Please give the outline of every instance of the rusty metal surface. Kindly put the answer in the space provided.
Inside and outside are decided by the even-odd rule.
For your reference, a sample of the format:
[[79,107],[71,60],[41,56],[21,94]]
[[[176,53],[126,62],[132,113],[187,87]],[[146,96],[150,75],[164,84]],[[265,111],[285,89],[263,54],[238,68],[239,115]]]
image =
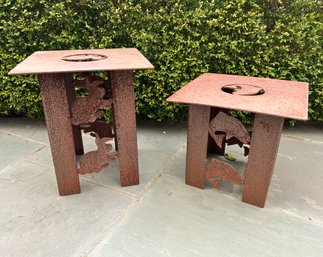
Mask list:
[[[250,137],[249,133],[245,128],[243,124],[237,119],[221,111],[218,111],[214,118],[211,119],[209,127],[209,133],[213,139],[219,149],[223,149],[223,156],[224,152],[225,144],[238,144],[241,148],[245,144],[250,144]],[[221,182],[229,180],[236,184],[243,184],[244,182],[243,178],[240,175],[231,165],[227,163],[213,158],[206,165],[206,170],[205,177],[215,188],[220,189]],[[216,134],[220,132],[222,134]]]
[[[112,121],[114,137],[115,145],[115,150],[118,151],[117,132],[115,124],[116,124],[115,120],[115,116],[113,104],[112,102]],[[108,74],[108,82],[107,86],[108,90],[107,90],[110,95],[112,96],[112,92],[111,77],[111,71],[109,71]]]
[[[308,83],[231,75],[206,73],[186,85],[171,96],[166,100],[172,102],[187,103],[190,107],[189,114],[188,143],[186,173],[186,179],[195,181],[192,185],[203,189],[204,181],[200,177],[205,171],[205,176],[216,188],[220,188],[221,180],[230,180],[238,184],[244,184],[243,201],[260,207],[264,207],[276,159],[284,117],[306,120],[308,109]],[[204,151],[208,144],[208,148],[224,155],[225,145],[237,144],[241,147],[245,144],[250,144],[250,148],[244,146],[246,157],[249,153],[246,169],[246,179],[242,178],[230,164],[213,159],[206,164],[205,168],[200,168],[201,164],[205,162],[206,157]],[[240,110],[255,113],[254,128],[252,132],[247,131],[241,122],[221,111],[222,110]],[[207,129],[217,146],[213,149],[210,140],[204,142],[204,134]],[[216,108],[212,113],[211,120],[209,108]],[[205,120],[210,120],[207,128]],[[207,114],[208,118],[201,118]],[[202,113],[203,105],[205,109]]]
[[72,62],[86,62],[97,61],[108,58],[106,57],[108,56],[97,54],[89,54],[85,53],[87,54],[74,54],[68,55],[63,57],[62,60]]
[[76,164],[76,160],[72,128],[70,118],[70,113],[65,86],[68,81],[65,81],[67,77],[63,74],[50,74],[46,75],[40,75],[38,76],[41,95],[45,114],[46,122],[52,155],[53,159],[59,192],[60,195],[67,195],[80,193],[80,189],[79,178]]
[[[78,174],[98,172],[105,166],[120,156],[120,178],[122,186],[134,185],[139,183],[137,140],[136,128],[134,88],[132,70],[153,68],[152,64],[135,48],[123,48],[121,49],[99,49],[35,52],[9,72],[9,75],[30,74],[38,74],[47,127],[60,195],[67,195],[81,192]],[[82,129],[86,132],[94,132],[98,149],[85,154],[80,159],[80,168],[78,169],[76,163],[76,155],[84,154],[81,130]],[[105,109],[113,107],[114,131],[112,132],[111,126],[102,121],[96,120],[103,114],[101,109]],[[83,86],[89,95],[76,99],[75,86]],[[90,75],[96,71],[108,71],[109,79],[108,83],[98,76]],[[112,146],[105,143],[114,136],[118,153],[110,153]],[[73,72],[79,72],[86,78],[83,80],[73,79]]]
[[209,135],[213,140],[208,140],[208,148],[211,148],[213,142],[213,146],[216,150],[215,152],[221,155],[224,155],[226,145],[233,145],[237,144],[240,148],[244,147],[244,156],[247,156],[249,153],[249,148],[243,144],[250,144],[250,136],[252,132],[248,132],[245,128],[243,124],[237,119],[219,110],[216,115],[211,119],[209,129]]
[[[215,153],[224,156],[225,152],[226,144],[225,140],[223,141],[221,146],[219,148],[217,145],[214,141],[213,137],[212,137],[209,132],[208,139],[208,145],[207,152],[210,153],[214,154]],[[215,107],[211,107],[210,116],[210,121],[221,111],[225,113],[229,112],[228,111],[224,109],[220,109]]]
[[253,131],[251,139],[250,151],[246,168],[245,184],[242,199],[245,202],[260,207],[264,207],[270,183],[274,168],[279,145],[281,133],[284,121],[284,119],[266,115],[257,114],[255,117]]
[[[75,87],[73,81],[73,74],[71,73],[66,73],[65,75],[64,73],[65,79],[65,88],[67,96],[68,104],[70,112],[70,115],[72,115],[72,105],[75,100],[76,100]],[[82,136],[80,127],[78,125],[74,125],[72,126],[73,130],[73,134],[75,149],[76,155],[82,155],[84,154],[84,150]]]
[[232,84],[230,85],[226,85],[221,88],[222,91],[235,95],[248,96],[253,96],[260,95],[265,93],[264,89],[258,86],[251,85],[247,84]]
[[135,110],[135,101],[134,92],[133,75],[131,71],[114,71],[110,73],[114,114],[114,127],[116,132],[115,135],[117,142],[119,156],[120,170],[120,181],[122,186],[127,186],[139,184],[138,157]]
[[207,152],[208,130],[209,126],[210,112],[210,107],[204,106],[194,105],[190,105],[189,108],[188,126],[187,137],[187,143],[186,166],[186,175],[185,179],[187,184],[196,187],[200,188],[204,188],[205,172],[205,167]]
[[111,144],[107,144],[105,143],[113,138],[111,138],[106,137],[102,138],[101,139],[99,135],[95,134],[93,135],[96,137],[95,142],[98,148],[94,151],[91,151],[83,155],[80,159],[80,164],[79,173],[81,174],[94,173],[94,172],[98,173],[103,168],[107,166],[113,161],[117,159],[117,153],[115,152],[110,153],[112,150],[112,146]]
[[[274,116],[303,120],[307,120],[308,108],[308,83],[264,78],[247,77],[232,75],[205,73],[183,87],[167,99],[167,101],[191,104],[211,106],[234,110],[240,110],[255,113],[261,113]],[[239,93],[232,94],[224,91],[223,87],[232,87],[232,85],[249,85],[247,86],[241,86],[247,95],[239,95]],[[264,94],[250,95],[255,93],[255,89],[264,90]]]
[[[9,75],[28,74],[58,73],[77,72],[103,71],[126,70],[137,70],[154,68],[153,66],[136,48],[125,48],[119,49],[100,49],[78,50],[48,51],[35,52],[9,72]],[[107,58],[98,58],[98,56],[102,56]]]
[[89,74],[85,74],[84,84],[83,81],[78,81],[84,88],[88,92],[88,96],[77,99],[73,103],[71,108],[72,118],[72,124],[75,125],[85,124],[94,122],[103,115],[103,111],[100,111],[100,109],[106,109],[111,108],[112,103],[112,99],[106,100],[102,98],[105,96],[105,90],[103,86],[105,82],[102,78],[95,77]]
[[93,123],[86,124],[86,125],[81,127],[85,133],[90,132],[94,132],[101,138],[107,137],[109,138],[113,138],[114,136],[113,132],[112,131],[112,126],[106,123],[106,121],[102,120],[98,120]]
[[207,162],[206,167],[205,176],[206,178],[215,188],[220,190],[220,185],[222,181],[231,181],[236,184],[244,184],[244,180],[236,170],[234,167],[227,163],[213,158],[211,160]]
[[[222,145],[224,140],[229,140],[233,138],[233,137],[237,139],[240,143],[246,144],[250,143],[250,137],[248,132],[245,128],[243,124],[237,119],[224,113],[225,112],[220,112],[211,120],[209,128],[209,132],[218,146],[219,147],[223,146]],[[224,134],[216,134],[216,132],[224,132]]]

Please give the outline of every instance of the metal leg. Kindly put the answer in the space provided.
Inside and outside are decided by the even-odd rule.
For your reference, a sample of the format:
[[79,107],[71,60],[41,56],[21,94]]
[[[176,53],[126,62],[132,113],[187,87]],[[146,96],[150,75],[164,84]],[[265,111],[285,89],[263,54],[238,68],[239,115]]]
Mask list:
[[196,187],[200,188],[204,188],[206,156],[207,155],[208,132],[210,117],[210,107],[206,106],[194,105],[190,105],[189,108],[188,129],[187,136],[187,144],[186,167],[186,184]]
[[[209,133],[208,138],[208,143],[207,152],[210,153],[215,153],[223,156],[225,153],[225,140],[223,140],[221,147],[221,148],[217,146],[217,145],[214,141],[214,140]],[[210,121],[221,111],[227,112],[226,110],[218,109],[220,108],[211,107],[210,114]]]
[[[67,96],[68,104],[70,112],[71,112],[71,108],[73,103],[76,99],[75,88],[73,82],[73,74],[71,73],[67,73],[69,74],[64,74],[65,76],[65,88]],[[83,155],[84,153],[84,151],[82,137],[80,126],[76,125],[72,125],[73,129],[73,136],[74,140],[75,148],[76,155]]]
[[270,183],[274,168],[279,145],[281,133],[284,121],[283,118],[259,114],[256,114],[254,122],[254,126],[252,135],[249,155],[246,170],[246,175],[242,201],[259,207],[264,207]]
[[136,128],[135,105],[133,78],[132,71],[114,71],[110,73],[112,90],[114,117],[115,137],[117,141],[118,153],[120,165],[120,178],[121,186],[127,186],[139,184],[138,160],[137,137]]
[[113,119],[112,123],[114,136],[115,148],[116,151],[118,151],[118,141],[116,125],[115,126],[116,122],[115,117],[116,113],[115,115],[114,107],[112,105],[112,115]]
[[38,76],[40,87],[41,95],[43,103],[48,133],[55,170],[59,192],[60,195],[67,195],[80,193],[80,186],[78,172],[76,164],[74,143],[73,136],[73,131],[70,119],[70,113],[65,85],[66,83],[66,78],[64,74],[43,74]]
[[[118,151],[118,150],[117,133],[115,123],[116,123],[115,118],[115,116],[114,107],[112,103],[112,122],[114,137],[115,146],[115,150]],[[113,91],[112,90],[111,79],[111,72],[108,72],[108,82],[109,92]]]

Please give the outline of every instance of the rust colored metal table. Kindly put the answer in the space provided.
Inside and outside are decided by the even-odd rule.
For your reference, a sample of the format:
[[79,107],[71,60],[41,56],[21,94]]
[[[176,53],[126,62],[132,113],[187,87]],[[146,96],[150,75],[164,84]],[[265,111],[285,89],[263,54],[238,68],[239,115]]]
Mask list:
[[[80,193],[79,174],[98,172],[115,159],[119,159],[120,169],[120,181],[122,186],[139,184],[137,139],[136,134],[135,105],[133,78],[133,70],[149,69],[153,67],[149,61],[135,48],[128,49],[102,49],[35,52],[9,72],[9,75],[32,74],[37,74],[45,114],[46,122],[58,187],[60,195],[67,195]],[[82,129],[94,136],[98,149],[84,154],[81,132]],[[108,109],[113,108],[114,130],[104,122],[98,120],[102,115],[101,109]],[[86,96],[76,99],[75,87],[83,88]],[[108,81],[92,73],[99,71],[107,72]],[[115,137],[117,152],[112,152],[112,145],[105,143]],[[76,155],[82,155],[78,166],[76,160]]]
[[[308,111],[308,83],[300,82],[219,74],[206,73],[197,78],[179,90],[167,99],[167,101],[189,104],[186,167],[186,184],[203,189],[206,178],[214,187],[220,189],[220,182],[227,180],[244,185],[242,201],[260,207],[264,207],[276,159],[284,118],[306,120]],[[237,144],[244,148],[245,156],[248,156],[244,179],[229,163],[213,158],[207,162],[207,152],[213,152],[224,156],[225,145]],[[248,132],[239,120],[229,115],[229,110],[239,110],[254,113],[253,130]]]

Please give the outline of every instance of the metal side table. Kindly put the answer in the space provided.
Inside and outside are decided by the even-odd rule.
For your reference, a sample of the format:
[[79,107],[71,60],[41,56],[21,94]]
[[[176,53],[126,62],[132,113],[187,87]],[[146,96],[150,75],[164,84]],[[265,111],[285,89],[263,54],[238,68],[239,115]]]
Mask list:
[[[260,207],[264,207],[277,155],[284,118],[306,120],[308,111],[308,83],[300,82],[230,75],[206,73],[200,76],[170,96],[166,101],[189,104],[186,168],[186,184],[203,189],[206,178],[214,187],[220,189],[221,182],[227,180],[244,185],[242,201]],[[228,163],[214,158],[207,161],[207,152],[212,151],[224,156],[225,145],[237,144],[244,149],[245,154],[248,158],[244,178],[240,175],[234,167]],[[248,132],[241,122],[229,114],[229,110],[239,110],[254,113],[253,130]]]
[[[60,196],[80,193],[79,174],[98,172],[112,161],[119,158],[120,166],[120,179],[122,187],[139,184],[137,139],[136,134],[135,103],[133,77],[133,70],[152,69],[152,64],[135,48],[127,49],[101,49],[81,50],[49,51],[35,52],[9,72],[9,75],[37,74],[45,114],[46,122],[58,187]],[[81,132],[81,128],[95,137],[98,149],[84,154]],[[108,109],[113,108],[114,129],[113,133],[110,126],[98,120],[102,115],[101,109]],[[86,96],[77,99],[74,91],[76,86],[84,89]],[[108,81],[94,74],[97,70],[107,72]],[[112,152],[112,145],[105,143],[115,137],[117,152]],[[76,161],[76,155],[81,155],[79,167]]]

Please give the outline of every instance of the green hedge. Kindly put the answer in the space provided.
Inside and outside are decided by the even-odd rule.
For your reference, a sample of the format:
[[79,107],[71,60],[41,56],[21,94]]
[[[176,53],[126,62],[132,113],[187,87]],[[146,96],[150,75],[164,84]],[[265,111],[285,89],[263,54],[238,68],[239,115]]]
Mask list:
[[[137,47],[155,66],[154,70],[136,73],[137,113],[142,116],[159,120],[180,120],[186,117],[186,106],[166,103],[165,99],[171,94],[192,79],[205,72],[223,73],[306,81],[310,83],[310,108],[309,115],[312,120],[323,120],[323,2],[318,0],[214,0],[204,1],[182,0],[132,0],[96,1],[84,0],[76,1],[18,0],[14,1],[3,0],[0,9],[0,111],[1,115],[24,114],[31,116],[41,115],[41,106],[36,79],[32,76],[7,77],[8,71],[33,52],[41,50],[129,47]],[[249,118],[241,113],[240,117],[245,121]]]

